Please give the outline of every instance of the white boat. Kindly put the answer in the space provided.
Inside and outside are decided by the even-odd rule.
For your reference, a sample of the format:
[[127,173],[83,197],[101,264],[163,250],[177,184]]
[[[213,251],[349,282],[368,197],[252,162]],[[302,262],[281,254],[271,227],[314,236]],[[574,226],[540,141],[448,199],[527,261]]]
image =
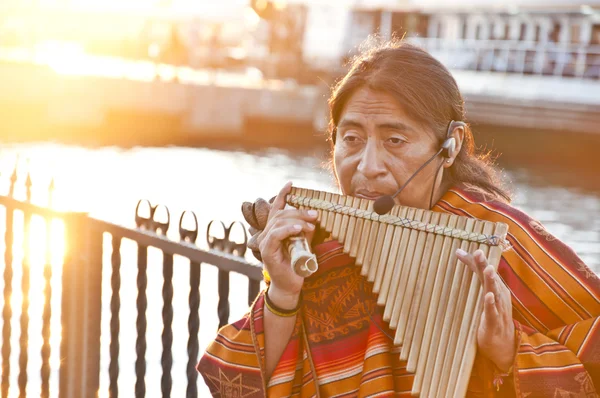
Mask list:
[[427,1],[412,2],[387,2],[368,5],[360,1],[327,5],[320,2],[298,2],[290,6],[291,12],[298,14],[296,8],[305,8],[305,16],[301,60],[304,68],[310,70],[314,80],[331,82],[345,72],[344,64],[370,35],[377,34],[384,38],[396,36],[422,46],[451,70],[467,100],[469,119],[479,123],[557,130],[572,130],[589,133],[600,133],[600,8],[600,0],[582,6],[573,2],[557,1],[536,1],[499,4],[490,0],[475,0],[459,2]]

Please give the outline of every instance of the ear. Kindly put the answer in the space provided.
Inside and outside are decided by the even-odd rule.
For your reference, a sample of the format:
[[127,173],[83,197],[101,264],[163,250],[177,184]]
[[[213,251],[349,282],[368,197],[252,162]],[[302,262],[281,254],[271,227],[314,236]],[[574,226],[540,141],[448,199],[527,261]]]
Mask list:
[[461,149],[463,144],[467,126],[464,122],[452,122],[450,126],[450,130],[447,138],[454,138],[454,145],[450,148],[449,153],[449,158],[445,160],[444,165],[445,168],[448,168],[452,166]]

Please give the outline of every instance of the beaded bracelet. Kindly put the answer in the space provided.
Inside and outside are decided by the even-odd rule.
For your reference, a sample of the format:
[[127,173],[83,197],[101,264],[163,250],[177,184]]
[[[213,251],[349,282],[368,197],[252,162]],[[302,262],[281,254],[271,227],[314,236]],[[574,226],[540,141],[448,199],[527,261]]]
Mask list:
[[289,310],[283,309],[275,305],[270,299],[268,294],[269,290],[268,287],[264,295],[265,299],[265,304],[268,310],[272,313],[278,316],[283,317],[292,317],[296,315],[299,311],[301,306],[302,297],[300,294],[300,300],[299,298],[298,303],[294,309]]

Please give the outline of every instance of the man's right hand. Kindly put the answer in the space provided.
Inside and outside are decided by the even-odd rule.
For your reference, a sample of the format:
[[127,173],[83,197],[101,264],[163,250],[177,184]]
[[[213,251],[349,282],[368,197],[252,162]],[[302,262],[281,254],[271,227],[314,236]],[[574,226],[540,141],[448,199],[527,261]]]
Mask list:
[[263,264],[269,274],[271,281],[271,285],[269,289],[269,298],[278,306],[285,309],[290,309],[296,306],[304,279],[296,274],[292,268],[285,240],[302,233],[310,243],[314,234],[317,212],[313,210],[300,210],[293,208],[286,208],[286,196],[290,193],[292,184],[288,182],[281,190],[273,202],[269,212],[266,226],[256,239]]

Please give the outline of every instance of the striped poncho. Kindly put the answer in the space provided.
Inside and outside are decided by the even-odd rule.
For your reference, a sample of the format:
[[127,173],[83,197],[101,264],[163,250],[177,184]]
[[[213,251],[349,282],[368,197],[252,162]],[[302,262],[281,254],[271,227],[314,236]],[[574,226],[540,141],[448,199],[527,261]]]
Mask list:
[[[198,369],[215,397],[314,397],[333,397],[410,396],[414,375],[408,372],[386,333],[391,334],[382,320],[381,312],[370,289],[350,257],[343,253],[341,245],[334,240],[313,247],[319,262],[319,271],[304,281],[301,315],[297,317],[296,328],[270,380],[266,380],[264,373],[263,292],[259,296],[245,317],[222,328],[201,359]],[[476,356],[467,396],[580,397],[596,397],[600,391],[600,280],[570,249],[546,231],[540,223],[506,204],[484,200],[479,194],[463,189],[451,189],[435,206],[433,210],[509,224],[508,240],[513,249],[504,252],[497,271],[511,291],[514,321],[517,335],[517,352],[512,374],[504,379],[502,384],[494,383],[495,373],[493,365],[481,355]]]

